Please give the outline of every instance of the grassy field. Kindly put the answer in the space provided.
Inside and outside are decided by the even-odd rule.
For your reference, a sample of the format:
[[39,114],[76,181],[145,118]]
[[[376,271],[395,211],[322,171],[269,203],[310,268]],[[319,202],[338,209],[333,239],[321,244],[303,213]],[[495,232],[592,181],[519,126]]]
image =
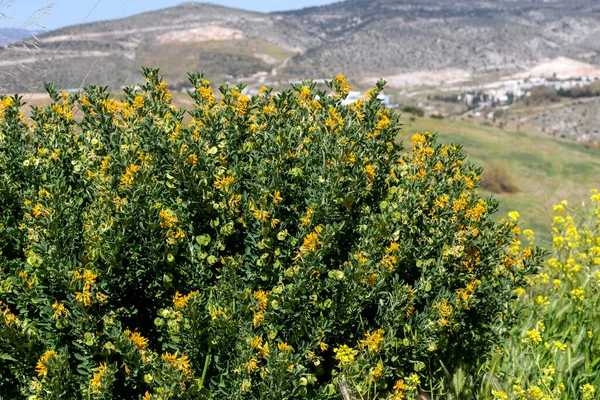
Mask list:
[[497,128],[451,119],[418,118],[411,122],[406,114],[404,121],[404,132],[401,138],[406,144],[412,133],[419,131],[438,132],[441,141],[448,143],[457,143],[462,145],[469,161],[484,167],[493,160],[503,164],[513,177],[518,189],[516,193],[493,194],[501,201],[498,217],[505,217],[508,211],[516,210],[520,212],[523,226],[534,230],[544,246],[549,246],[552,205],[556,204],[565,199],[573,206],[589,198],[589,189],[600,188],[600,150],[585,147],[574,143],[555,140],[523,132],[505,131]]

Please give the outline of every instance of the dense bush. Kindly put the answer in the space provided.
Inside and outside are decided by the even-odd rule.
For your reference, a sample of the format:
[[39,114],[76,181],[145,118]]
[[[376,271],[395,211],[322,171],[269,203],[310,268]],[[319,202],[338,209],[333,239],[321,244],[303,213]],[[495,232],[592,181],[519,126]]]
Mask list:
[[421,117],[423,117],[425,113],[424,114],[424,110],[416,106],[408,105],[407,105],[401,108],[401,110],[402,112],[415,115]]
[[549,103],[560,102],[560,97],[557,93],[556,89],[552,87],[538,86],[533,88],[532,89],[528,97],[525,98],[525,104],[528,105],[535,106],[544,104]]
[[579,86],[569,89],[558,89],[557,92],[558,96],[563,97],[572,98],[593,97],[600,96],[600,83],[593,83],[583,86]]
[[507,304],[539,262],[541,249],[518,246],[519,229],[513,221],[494,222],[490,217],[498,202],[477,196],[479,169],[466,162],[459,146],[437,145],[435,134],[414,134],[408,153],[395,141],[400,125],[396,114],[379,106],[383,81],[349,107],[340,104],[350,89],[342,75],[330,83],[331,97],[308,81],[276,95],[264,87],[253,99],[242,95],[243,86],[221,86],[219,102],[202,74],[190,74],[195,104],[185,124],[185,111],[173,108],[169,91],[156,70],[143,69],[147,81],[138,92],[127,88],[123,103],[110,98],[104,88],[90,86],[82,94],[66,95],[47,85],[53,104],[32,110],[32,122],[21,116],[22,97],[2,98],[0,146],[0,397],[11,399],[168,399],[216,398],[228,399],[339,398],[339,385],[362,396],[406,398],[431,389],[424,379],[442,376],[441,367],[473,369],[508,330],[515,316]]

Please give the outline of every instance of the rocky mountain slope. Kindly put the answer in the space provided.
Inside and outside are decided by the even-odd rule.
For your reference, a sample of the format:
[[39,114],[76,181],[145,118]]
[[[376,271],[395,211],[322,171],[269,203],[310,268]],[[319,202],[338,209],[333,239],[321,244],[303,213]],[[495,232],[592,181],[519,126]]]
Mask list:
[[179,6],[112,21],[92,23],[60,29],[41,36],[38,49],[25,49],[21,46],[9,46],[0,51],[0,89],[5,92],[41,91],[42,80],[53,80],[63,88],[76,88],[89,83],[105,84],[115,88],[134,83],[139,79],[137,72],[140,65],[161,66],[172,84],[184,84],[187,71],[203,69],[211,79],[258,78],[264,80],[330,77],[342,71],[357,83],[378,75],[388,77],[414,72],[474,77],[484,74],[507,74],[522,71],[541,61],[562,56],[600,66],[600,3],[594,0],[347,0],[331,5],[281,13],[264,14],[199,3],[184,3]]

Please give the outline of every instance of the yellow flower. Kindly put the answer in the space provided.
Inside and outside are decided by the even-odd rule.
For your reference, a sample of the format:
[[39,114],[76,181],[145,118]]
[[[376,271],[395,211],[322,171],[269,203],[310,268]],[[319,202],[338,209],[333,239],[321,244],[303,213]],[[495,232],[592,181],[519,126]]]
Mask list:
[[518,221],[520,217],[520,216],[519,212],[515,211],[512,211],[508,213],[508,217],[514,221]]
[[142,108],[144,105],[144,98],[141,94],[137,94],[132,102],[132,105],[136,108]]
[[37,218],[42,215],[45,211],[44,207],[39,203],[37,203],[32,209],[33,214],[35,218]]
[[253,296],[258,303],[259,309],[262,310],[266,309],[266,308],[268,301],[268,292],[263,291],[265,290],[260,289],[260,290],[254,292]]
[[310,94],[311,93],[310,88],[306,87],[307,86],[302,86],[300,93],[303,97],[308,97]]
[[221,191],[227,191],[229,187],[235,180],[236,179],[232,176],[227,176],[229,177],[219,177],[215,180],[214,185],[214,187]]
[[36,371],[39,377],[40,376],[47,376],[48,371],[47,366],[48,361],[52,357],[57,357],[57,355],[56,351],[52,350],[47,350],[38,361],[36,365]]
[[250,339],[250,345],[252,349],[254,349],[261,348],[262,346],[263,341],[262,337],[257,336]]
[[522,340],[525,343],[532,343],[536,345],[541,343],[542,342],[542,338],[539,332],[535,329],[526,332],[526,338]]
[[367,176],[370,181],[373,181],[375,176],[375,171],[372,165],[367,165],[364,167],[364,171],[367,175]]
[[339,74],[335,77],[335,81],[338,91],[338,92],[335,97],[341,97],[346,95],[350,92],[350,88],[349,84],[348,84],[345,76],[341,74]]
[[345,124],[343,119],[339,114],[335,108],[330,108],[328,112],[329,114],[329,118],[326,118],[325,121],[326,126],[332,129],[333,132],[337,134],[338,133],[340,128],[343,128]]
[[576,288],[571,291],[571,294],[574,300],[579,301],[583,301],[585,292],[583,288]]
[[278,205],[280,201],[284,200],[283,199],[279,190],[275,190],[272,196],[273,197],[273,201],[274,205]]
[[138,350],[142,350],[146,348],[148,344],[148,339],[145,338],[138,332],[131,333],[129,330],[125,330],[124,333],[129,336],[130,340],[135,344]]
[[56,316],[64,316],[68,315],[69,312],[68,311],[62,303],[57,303],[59,302],[55,301],[52,306],[53,309]]
[[553,350],[557,350],[562,352],[566,351],[567,345],[559,341],[553,341],[552,346]]
[[494,399],[503,400],[507,400],[508,398],[506,392],[502,391],[492,391],[492,395]]
[[163,360],[173,367],[181,371],[186,374],[190,374],[191,373],[189,357],[182,353],[178,358],[179,351],[173,354],[166,352],[161,356]]
[[580,389],[582,393],[582,399],[585,400],[591,400],[595,397],[596,389],[591,384],[587,383],[580,387]]
[[106,373],[107,367],[106,363],[102,362],[97,368],[97,372],[95,373],[90,381],[90,385],[93,389],[93,391],[97,391],[102,385],[102,378],[105,373]]
[[538,329],[542,332],[546,331],[545,330],[545,325],[542,321],[538,321],[537,324]]
[[339,362],[338,366],[341,367],[352,364],[355,359],[355,357],[359,352],[351,348],[346,345],[343,345],[334,349],[335,357]]
[[390,400],[400,400],[405,398],[404,392],[408,389],[408,387],[403,379],[399,379],[396,383],[393,388],[393,392],[390,396]]
[[319,239],[318,235],[322,230],[321,226],[317,226],[315,230],[311,233],[307,234],[301,247],[301,252],[306,253],[310,251],[315,251],[318,247],[322,245],[322,243]]
[[547,296],[538,295],[536,298],[536,303],[541,306],[546,306],[550,304],[549,297]]
[[159,213],[160,221],[160,227],[164,229],[173,229],[179,221],[175,212],[166,209],[162,209]]
[[289,351],[293,350],[292,346],[291,346],[288,344],[283,342],[279,342],[281,343],[278,343],[278,349],[281,351]]
[[446,195],[442,195],[436,199],[434,203],[434,207],[443,208],[444,208],[447,206],[449,199],[450,198]]
[[372,333],[367,331],[365,334],[365,340],[359,340],[359,347],[364,348],[362,347],[367,347],[370,351],[374,352],[378,352],[380,345],[384,339],[383,334],[384,336],[384,329],[378,329]]
[[250,374],[254,372],[258,369],[258,360],[254,357],[248,361],[244,363],[244,367],[247,371]]
[[473,207],[467,210],[465,214],[465,217],[474,221],[479,221],[485,212],[486,211],[485,207],[487,204],[484,199],[480,199],[477,204]]
[[173,298],[174,308],[176,309],[186,307],[188,302],[190,299],[192,297],[199,294],[199,291],[193,291],[184,296],[182,295],[177,291]]
[[241,391],[242,392],[246,392],[250,390],[251,386],[251,382],[247,379],[246,379],[242,382]]
[[383,364],[381,360],[379,360],[375,368],[371,371],[371,374],[373,381],[379,380],[378,379],[382,376],[383,372]]
[[122,175],[120,182],[121,187],[130,187],[133,185],[135,178],[135,174],[141,167],[137,165],[133,164],[131,165],[130,165],[126,168],[126,172]]
[[426,141],[426,137],[423,135],[419,133],[415,133],[411,138],[411,141],[415,146],[420,144],[424,144]]

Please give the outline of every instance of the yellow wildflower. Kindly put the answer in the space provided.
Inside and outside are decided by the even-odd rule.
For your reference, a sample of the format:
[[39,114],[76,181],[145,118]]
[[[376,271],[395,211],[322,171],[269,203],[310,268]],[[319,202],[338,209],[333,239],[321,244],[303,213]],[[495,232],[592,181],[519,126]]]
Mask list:
[[290,345],[284,342],[280,342],[279,344],[278,342],[278,349],[281,351],[291,351],[294,349]]
[[343,345],[334,349],[335,357],[339,362],[338,366],[341,367],[352,364],[355,359],[355,357],[358,353],[358,351],[351,348],[346,345]]
[[494,399],[502,400],[506,400],[508,399],[508,395],[503,391],[497,391],[493,390],[492,393],[492,395]]
[[373,332],[365,332],[365,339],[359,341],[359,347],[364,348],[362,347],[367,347],[370,351],[374,352],[378,352],[381,344],[384,339],[383,334],[384,336],[384,329],[379,329]]
[[373,181],[375,176],[375,171],[372,165],[369,164],[364,167],[364,171],[370,181]]
[[52,357],[57,357],[58,354],[53,350],[47,350],[38,361],[36,365],[36,371],[39,377],[40,376],[47,376],[48,371],[47,366],[48,361]]
[[526,332],[526,338],[522,340],[525,343],[532,343],[536,345],[541,343],[542,342],[542,338],[539,332],[535,329]]
[[215,180],[214,185],[215,188],[222,191],[227,191],[229,187],[235,180],[236,179],[232,176],[227,176],[229,177],[219,177]]

